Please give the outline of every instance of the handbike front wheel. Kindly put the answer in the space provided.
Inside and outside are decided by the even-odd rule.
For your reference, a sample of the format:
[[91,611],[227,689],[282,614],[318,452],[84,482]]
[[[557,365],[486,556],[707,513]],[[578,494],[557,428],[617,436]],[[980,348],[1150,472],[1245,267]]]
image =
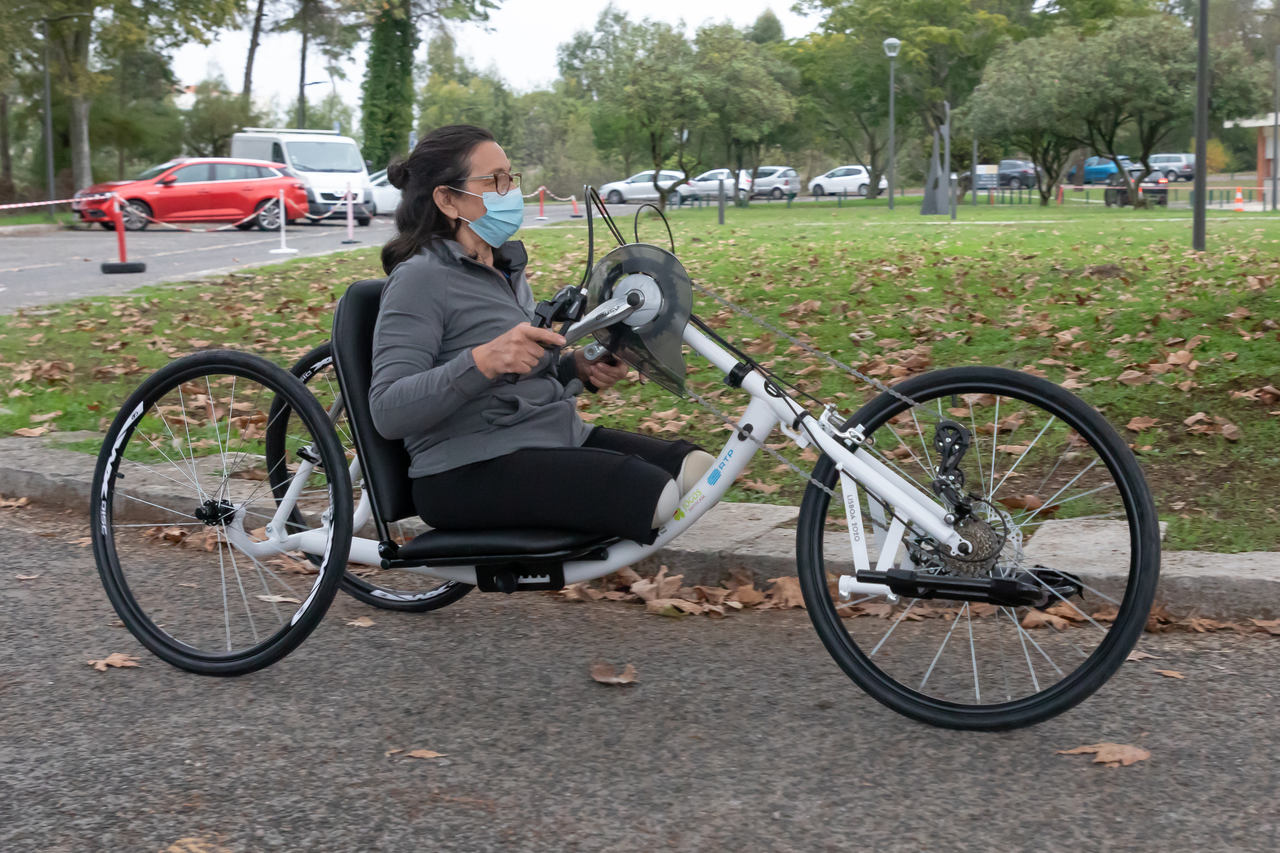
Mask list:
[[[349,563],[342,574],[341,589],[361,602],[383,609],[411,612],[426,612],[444,607],[460,599],[473,589],[472,585],[454,581],[443,581],[418,572]],[[291,372],[303,382],[325,409],[349,460],[356,459],[355,445],[336,377],[330,342],[326,342],[306,353],[291,367]],[[266,436],[266,455],[269,463],[282,453],[292,429],[293,416],[287,411],[273,412],[272,425]],[[290,530],[306,529],[308,511],[317,500],[323,508],[323,493],[312,492],[301,495],[288,520]],[[413,527],[393,521],[390,525],[392,536],[407,542],[417,530]],[[273,492],[281,499],[287,493],[287,484],[281,475],[272,482]],[[356,534],[376,538],[375,526],[371,523]],[[358,465],[352,483],[354,488],[362,488]],[[280,398],[276,407],[284,407],[287,402]]]
[[[267,666],[297,647],[320,621],[336,593],[351,540],[351,491],[342,448],[322,408],[295,377],[260,357],[234,351],[208,351],[176,360],[149,377],[129,398],[108,431],[95,470],[90,507],[93,550],[107,595],[126,627],[151,651],[174,666],[207,675],[239,675]],[[308,550],[318,556],[313,563],[300,551],[276,546],[267,530],[277,507],[269,483],[272,476],[300,489],[324,494],[328,511]],[[296,414],[286,451],[268,471],[262,437],[271,424],[269,410],[280,399]]]
[[[908,524],[900,546],[879,566],[895,509],[845,479],[828,456],[821,458],[812,475],[835,495],[810,484],[802,503],[797,540],[799,576],[810,616],[824,644],[842,669],[874,698],[901,713],[932,725],[964,729],[1007,729],[1035,723],[1073,707],[1100,687],[1121,665],[1144,626],[1153,599],[1159,567],[1159,531],[1152,499],[1132,452],[1100,414],[1066,390],[1029,374],[997,368],[963,367],[923,374],[895,386],[915,407],[886,392],[870,402],[849,419],[872,440],[865,450],[929,496],[942,462],[939,450],[959,424],[972,441],[953,468],[973,511],[955,525],[975,549],[968,557],[954,556]],[[840,577],[853,577],[849,525],[858,518],[844,506],[855,488],[872,570],[893,568],[900,595],[839,594]]]

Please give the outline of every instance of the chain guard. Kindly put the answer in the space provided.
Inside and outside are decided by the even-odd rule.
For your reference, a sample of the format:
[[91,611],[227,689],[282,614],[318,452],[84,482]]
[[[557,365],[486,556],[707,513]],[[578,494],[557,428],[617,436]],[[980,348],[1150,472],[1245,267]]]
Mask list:
[[614,289],[628,276],[635,274],[647,276],[655,282],[662,298],[661,310],[645,325],[634,328],[623,322],[596,333],[597,340],[649,379],[682,397],[686,396],[683,333],[692,313],[692,284],[682,264],[671,252],[650,244],[635,243],[622,246],[610,252],[593,267],[587,285],[587,312],[613,297]]

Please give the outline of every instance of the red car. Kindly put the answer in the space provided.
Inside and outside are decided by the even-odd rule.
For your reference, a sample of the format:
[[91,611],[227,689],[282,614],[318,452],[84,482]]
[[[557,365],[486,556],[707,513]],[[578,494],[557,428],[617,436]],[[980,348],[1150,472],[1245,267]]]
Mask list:
[[280,224],[278,204],[271,204],[284,192],[286,216],[289,221],[306,216],[308,209],[305,181],[283,164],[255,160],[224,158],[183,158],[150,168],[132,180],[99,183],[76,193],[72,208],[83,222],[98,222],[108,229],[113,229],[110,198],[81,201],[81,197],[114,192],[122,198],[121,211],[126,231],[144,230],[152,219],[166,222],[231,221],[244,231],[256,225],[261,230],[276,230]]

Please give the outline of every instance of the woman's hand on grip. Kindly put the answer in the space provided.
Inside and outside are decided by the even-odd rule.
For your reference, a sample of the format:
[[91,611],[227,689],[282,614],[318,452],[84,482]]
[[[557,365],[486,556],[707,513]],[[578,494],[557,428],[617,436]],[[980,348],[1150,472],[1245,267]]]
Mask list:
[[478,369],[488,378],[493,379],[504,374],[527,374],[538,364],[547,348],[563,346],[565,341],[562,336],[549,329],[534,327],[526,322],[515,326],[496,338],[473,349],[472,354]]

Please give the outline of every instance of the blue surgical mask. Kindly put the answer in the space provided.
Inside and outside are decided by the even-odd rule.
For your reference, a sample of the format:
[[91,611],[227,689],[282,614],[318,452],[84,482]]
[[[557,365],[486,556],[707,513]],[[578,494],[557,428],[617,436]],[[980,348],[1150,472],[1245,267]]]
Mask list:
[[481,198],[485,204],[486,213],[474,220],[468,220],[463,217],[458,217],[468,223],[473,232],[493,248],[499,248],[517,233],[523,222],[524,199],[518,188],[514,187],[503,196],[494,191],[487,191],[480,195],[463,190],[457,191]]

